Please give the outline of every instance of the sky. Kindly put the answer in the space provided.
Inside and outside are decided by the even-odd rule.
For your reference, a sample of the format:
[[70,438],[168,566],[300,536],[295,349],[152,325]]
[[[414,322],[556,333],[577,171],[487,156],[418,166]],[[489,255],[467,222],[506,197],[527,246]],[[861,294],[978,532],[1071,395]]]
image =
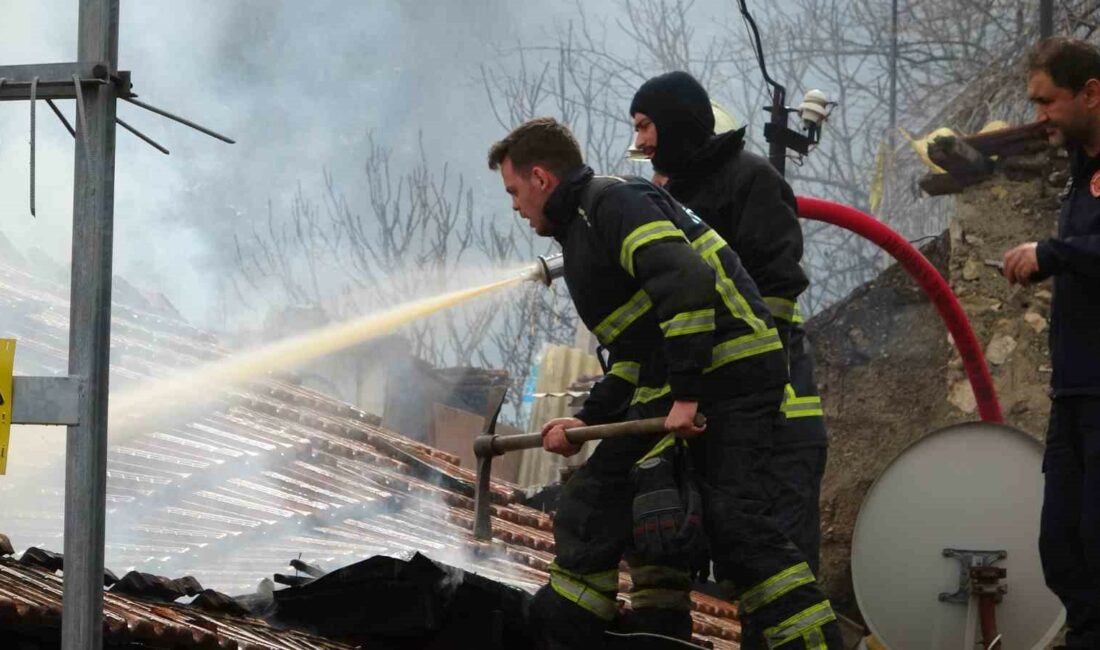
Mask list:
[[[497,48],[542,35],[555,20],[567,19],[573,5],[482,0],[475,2],[382,0],[293,2],[281,0],[144,0],[121,4],[119,68],[132,71],[135,92],[145,101],[191,119],[238,140],[231,146],[122,102],[117,114],[172,151],[166,157],[119,129],[116,169],[115,272],[146,291],[162,291],[190,321],[203,325],[215,325],[215,283],[231,258],[232,234],[266,218],[268,208],[285,210],[298,186],[308,195],[319,196],[325,169],[353,202],[360,196],[366,135],[395,150],[395,156],[413,156],[421,133],[432,157],[476,177],[477,191],[496,198],[483,153],[501,130],[490,115],[477,66],[494,58]],[[29,214],[29,104],[5,101],[0,109],[0,231],[23,252],[38,247],[58,262],[70,257],[73,141],[43,102],[38,105],[37,219]],[[75,60],[77,0],[0,0],[6,24],[15,25],[0,42],[0,64],[13,64]],[[60,106],[72,121],[73,101]]]

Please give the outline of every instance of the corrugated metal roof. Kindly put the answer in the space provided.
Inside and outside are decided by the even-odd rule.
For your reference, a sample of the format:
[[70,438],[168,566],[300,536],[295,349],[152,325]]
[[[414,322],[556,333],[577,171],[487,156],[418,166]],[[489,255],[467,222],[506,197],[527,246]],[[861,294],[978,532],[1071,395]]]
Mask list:
[[[104,594],[104,639],[118,645],[132,643],[151,648],[190,648],[232,650],[353,650],[351,646],[298,631],[275,629],[257,618],[228,616],[204,611],[194,607],[169,603],[157,603],[109,592]],[[0,629],[39,635],[46,630],[58,635],[61,623],[63,582],[59,576],[39,567],[22,564],[9,558],[0,558]]]
[[[215,405],[196,415],[153,422],[113,442],[109,449],[107,565],[123,573],[131,569],[162,575],[190,575],[206,586],[231,594],[252,593],[261,578],[284,570],[292,557],[331,569],[377,555],[403,555],[416,550],[436,560],[533,592],[549,578],[546,571],[553,556],[552,522],[548,515],[521,504],[520,486],[493,481],[493,541],[486,544],[471,537],[475,473],[458,465],[458,458],[379,427],[377,418],[315,391],[269,379],[225,392]],[[62,289],[0,265],[0,330],[19,339],[18,363],[22,373],[63,372],[67,321]],[[115,305],[111,380],[155,376],[226,355],[209,336],[183,323]],[[20,482],[17,473],[0,483],[0,529],[9,534],[15,547],[62,548],[61,481],[63,463],[44,463]],[[697,594],[695,628],[721,649],[732,648],[740,631],[731,605]],[[578,375],[599,371],[595,358],[563,347],[545,368],[559,368],[565,390]],[[27,460],[14,456],[8,468]],[[540,383],[540,392],[556,388]]]
[[[596,357],[580,349],[562,346],[550,346],[545,352],[539,365],[539,373],[535,388],[536,393],[531,415],[528,422],[529,430],[536,431],[547,421],[554,418],[571,416],[576,410],[568,391],[579,377],[604,374]],[[558,481],[562,468],[576,467],[584,463],[595,448],[596,444],[587,444],[580,453],[570,458],[545,453],[540,450],[529,450],[522,453],[518,483],[525,487],[543,486]]]

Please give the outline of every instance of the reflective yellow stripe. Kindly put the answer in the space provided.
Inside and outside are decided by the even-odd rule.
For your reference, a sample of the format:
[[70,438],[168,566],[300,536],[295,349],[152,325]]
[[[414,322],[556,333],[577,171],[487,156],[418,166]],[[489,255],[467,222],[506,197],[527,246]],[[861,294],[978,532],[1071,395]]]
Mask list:
[[666,338],[716,330],[715,329],[715,311],[712,307],[707,309],[680,313],[668,320],[659,324]]
[[[760,334],[750,334],[718,344],[712,350],[712,363],[703,373],[709,373],[729,363],[759,354],[782,349],[782,342],[776,329],[772,328]],[[635,390],[631,404],[647,403],[663,397],[671,392],[671,387],[668,383],[660,387],[653,387],[641,386]]]
[[805,650],[828,650],[824,635],[820,628],[814,628],[806,633],[803,637],[805,646]]
[[644,608],[658,609],[676,611],[690,611],[692,607],[690,592],[685,590],[662,588],[653,588],[630,592],[630,601],[632,609],[636,610]]
[[798,397],[792,385],[787,384],[785,388],[785,397],[782,405],[781,410],[788,419],[811,417],[823,417],[823,409],[820,396],[814,396]]
[[808,634],[811,630],[816,629],[836,619],[830,603],[826,600],[802,611],[773,627],[766,629],[764,634],[769,648],[773,649]]
[[636,465],[644,462],[645,461],[658,455],[668,448],[676,443],[678,439],[675,435],[670,433],[663,437],[654,447],[635,463]]
[[823,407],[820,397],[813,396],[811,397],[797,398],[784,403],[781,410],[788,419],[811,417],[823,417]]
[[644,290],[638,290],[628,301],[613,312],[592,330],[602,344],[609,345],[629,326],[648,311],[652,306],[652,302]]
[[785,570],[746,591],[740,598],[741,605],[746,613],[750,613],[775,600],[794,589],[803,585],[813,583],[815,579],[808,563],[801,563]]
[[613,364],[608,374],[616,376],[635,386],[638,384],[640,372],[640,364],[636,362],[618,362]]
[[754,314],[748,303],[737,289],[735,284],[729,276],[717,253],[726,243],[715,231],[711,230],[705,233],[695,240],[692,245],[714,269],[717,275],[716,287],[731,314],[736,318],[743,321],[755,332],[760,332],[767,329],[766,323]]
[[631,404],[647,403],[663,397],[671,392],[671,386],[667,384],[662,387],[657,388],[651,387],[638,387],[634,393]]
[[773,318],[782,319],[794,323],[800,323],[802,320],[797,302],[784,298],[773,296],[766,296],[763,299]]
[[580,582],[563,575],[552,574],[550,578],[550,586],[558,595],[588,611],[605,621],[610,621],[615,618],[618,608],[615,600],[603,595]]
[[692,242],[693,248],[701,254],[704,258],[712,255],[727,244],[716,231],[709,230]]
[[758,333],[767,329],[766,323],[754,314],[746,300],[737,289],[735,283],[728,276],[724,267],[716,256],[710,256],[706,258],[711,263],[717,274],[716,288],[730,312],[734,317],[746,323],[753,331]]
[[619,581],[619,572],[617,568],[604,571],[585,574],[574,572],[563,568],[554,561],[550,564],[549,571],[552,574],[559,574],[570,578],[596,590],[602,592],[617,592]]
[[714,347],[712,354],[712,364],[704,372],[710,372],[731,362],[766,352],[782,349],[782,342],[776,329],[772,328],[760,333],[750,334],[721,343]]
[[657,240],[665,238],[678,238],[686,241],[685,234],[670,221],[666,220],[660,220],[648,223],[633,230],[624,240],[622,244],[620,262],[622,267],[632,276],[634,275],[634,262],[633,258],[636,251],[643,246]]

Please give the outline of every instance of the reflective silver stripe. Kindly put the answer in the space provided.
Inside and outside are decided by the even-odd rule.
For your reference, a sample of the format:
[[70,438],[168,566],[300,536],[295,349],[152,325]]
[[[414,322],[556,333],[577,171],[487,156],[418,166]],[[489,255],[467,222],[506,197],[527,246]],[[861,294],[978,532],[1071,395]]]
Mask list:
[[602,344],[607,345],[613,342],[629,326],[648,311],[652,306],[652,302],[644,290],[639,290],[624,304],[607,317],[594,329],[594,333]]
[[708,230],[692,242],[692,247],[704,257],[712,255],[719,249],[725,245],[725,241],[714,230]]
[[[729,363],[759,354],[782,349],[782,342],[776,329],[772,328],[761,334],[750,334],[718,344],[712,350],[712,363],[703,373],[709,373]],[[646,403],[656,400],[670,393],[672,388],[669,384],[659,387],[653,387],[641,386],[636,389],[632,398],[631,404]]]
[[679,440],[675,435],[670,433],[663,437],[655,446],[634,464],[641,464],[641,463],[660,454],[666,449],[674,444]]
[[679,313],[672,318],[659,324],[666,338],[703,332],[714,331],[715,327],[715,312],[713,308]]
[[717,277],[716,288],[731,314],[736,318],[743,321],[755,332],[764,331],[767,327],[765,322],[754,314],[748,303],[737,289],[735,283],[730,279],[724,266],[716,253],[727,244],[715,231],[709,230],[692,242],[693,246],[716,272]]
[[728,276],[720,260],[712,256],[707,258],[711,263],[718,276],[716,286],[725,304],[733,316],[746,323],[753,331],[758,333],[767,329],[766,323],[754,314],[748,303],[737,289],[735,283]]
[[630,275],[634,276],[634,262],[633,258],[636,251],[643,246],[654,241],[665,238],[678,238],[687,241],[684,233],[669,220],[660,220],[647,223],[635,229],[624,239],[621,249],[620,264]]
[[823,417],[823,410],[820,396],[814,396],[798,397],[793,387],[788,383],[785,388],[785,393],[784,400],[781,406],[781,410],[788,419],[811,417]]
[[807,417],[816,417],[823,416],[823,408],[820,397],[813,396],[807,397],[788,399],[782,406],[782,411],[788,419]]
[[766,629],[764,634],[769,648],[773,649],[793,640],[800,638],[811,630],[822,626],[836,619],[828,599],[806,609],[791,617],[776,626]]
[[613,364],[608,374],[616,376],[635,386],[638,384],[640,373],[640,364],[636,362],[618,362]]
[[763,299],[770,312],[773,317],[785,320],[791,322],[801,322],[800,313],[798,305],[795,301],[775,296],[766,296]]
[[587,574],[583,574],[575,572],[563,568],[555,562],[550,563],[549,572],[552,574],[560,574],[571,578],[601,592],[617,592],[619,583],[619,572],[617,568],[604,571]]
[[791,567],[746,591],[740,598],[741,605],[746,613],[751,613],[784,595],[797,587],[815,582],[815,578],[808,564],[804,562]]
[[662,387],[657,388],[651,387],[640,387],[635,390],[631,404],[644,403],[648,403],[666,395],[671,392],[671,386],[667,384]]
[[710,372],[728,363],[745,358],[770,351],[782,349],[782,342],[776,329],[772,328],[760,334],[752,334],[740,337],[721,343],[714,347],[712,354],[712,364],[704,372]]
[[819,627],[808,631],[803,637],[805,646],[805,650],[828,650],[824,635]]
[[636,610],[646,608],[676,611],[689,611],[693,608],[689,590],[662,588],[648,588],[630,592],[630,601],[632,609]]
[[583,583],[568,576],[557,573],[551,573],[550,580],[551,588],[561,597],[589,611],[601,619],[608,621],[613,620],[618,610],[616,601],[587,586]]

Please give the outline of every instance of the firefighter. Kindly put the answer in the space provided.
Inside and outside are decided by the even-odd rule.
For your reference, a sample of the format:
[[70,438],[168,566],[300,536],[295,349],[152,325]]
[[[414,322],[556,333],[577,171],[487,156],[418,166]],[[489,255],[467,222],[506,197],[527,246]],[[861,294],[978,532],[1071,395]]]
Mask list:
[[715,114],[707,91],[687,72],[672,72],[651,78],[638,89],[629,108],[636,132],[635,147],[650,157],[655,172],[668,178],[664,188],[723,237],[737,253],[773,317],[788,354],[790,377],[783,408],[787,423],[775,431],[771,473],[773,481],[773,519],[804,554],[816,576],[820,552],[820,487],[826,464],[827,436],[814,374],[813,352],[802,328],[797,299],[809,282],[800,265],[804,244],[794,195],[788,184],[767,160],[744,149],[744,128],[715,135]]
[[[489,168],[499,170],[514,207],[539,235],[556,238],[563,248],[564,278],[580,318],[609,352],[609,372],[594,388],[577,417],[552,420],[542,428],[544,449],[568,456],[580,451],[565,439],[565,428],[628,419],[662,416],[673,435],[605,440],[564,486],[554,527],[557,556],[550,569],[551,581],[535,595],[531,615],[546,649],[599,648],[601,634],[617,616],[618,563],[626,552],[634,569],[633,608],[660,617],[671,611],[670,626],[689,624],[689,554],[697,548],[702,525],[718,579],[741,599],[740,615],[760,633],[743,641],[744,648],[841,648],[838,622],[802,554],[769,519],[767,495],[761,491],[788,376],[781,342],[772,318],[737,257],[718,234],[656,186],[640,178],[599,177],[584,165],[578,144],[568,129],[549,117],[525,122],[489,150]],[[706,427],[696,427],[695,414],[706,413]],[[691,632],[681,628],[667,631],[682,638]]]
[[1071,178],[1063,198],[1056,238],[1019,245],[1005,254],[1003,272],[1010,282],[1024,285],[1053,277],[1054,287],[1051,309],[1050,345],[1053,371],[1051,386],[1052,405],[1043,464],[1045,483],[1039,545],[1046,584],[1063,601],[1067,614],[1066,648],[1100,648],[1100,500],[1096,500],[1100,490],[1100,52],[1091,43],[1054,37],[1039,44],[1029,56],[1027,90],[1051,143],[1069,149]]

